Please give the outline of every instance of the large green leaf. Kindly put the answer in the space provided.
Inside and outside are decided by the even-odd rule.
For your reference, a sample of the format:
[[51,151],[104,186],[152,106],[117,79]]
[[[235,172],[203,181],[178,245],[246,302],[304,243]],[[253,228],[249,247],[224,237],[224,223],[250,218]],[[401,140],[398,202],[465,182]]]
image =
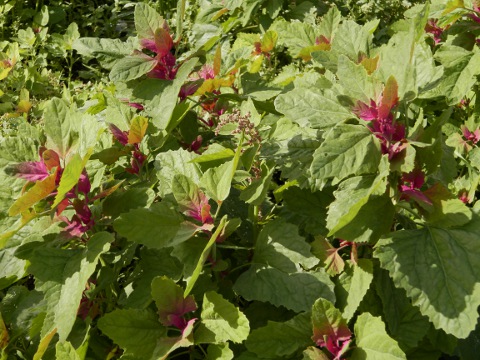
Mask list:
[[287,223],[282,220],[277,220],[269,223],[264,227],[258,236],[256,243],[253,262],[257,264],[261,263],[288,273],[293,273],[299,271],[303,268],[309,269],[314,267],[318,263],[318,259],[311,254],[309,245],[302,236],[298,235],[298,230],[297,226]]
[[237,279],[233,289],[249,300],[267,301],[277,306],[284,306],[295,311],[308,311],[319,296],[332,300],[335,298],[332,291],[333,285],[328,277],[323,271],[305,272],[303,268],[310,269],[318,263],[318,259],[310,253],[310,247],[298,233],[297,227],[280,220],[269,223],[258,236],[253,259],[254,265]]
[[52,98],[47,104],[44,115],[45,119],[45,132],[48,138],[47,141],[47,148],[55,150],[60,156],[64,158],[78,137],[78,132],[77,119],[69,105],[65,100],[57,98]]
[[76,186],[84,168],[86,161],[81,158],[79,154],[75,154],[66,165],[61,177],[54,203],[52,205],[53,207],[59,204],[64,198],[67,193],[75,186]]
[[146,55],[139,55],[135,56],[127,56],[119,60],[115,64],[112,68],[109,76],[111,81],[117,82],[118,81],[123,81],[125,82],[136,79],[146,74],[152,70],[157,65],[157,61],[153,58]]
[[446,45],[441,47],[435,54],[435,59],[439,61],[445,68],[443,76],[440,82],[436,88],[432,90],[431,94],[438,96],[445,96],[448,104],[452,105],[457,104],[466,96],[476,82],[476,75],[480,75],[480,52],[476,46],[473,51],[469,51],[460,46],[450,45]]
[[195,333],[195,339],[196,343],[213,343],[220,344],[229,341],[236,343],[240,343],[247,339],[250,329],[248,320],[244,314],[236,307],[216,292],[210,291],[204,294],[201,316],[201,322]]
[[137,358],[146,360],[151,359],[158,342],[163,337],[167,336],[167,329],[159,323],[157,315],[149,310],[128,309],[124,310],[120,309],[116,309],[98,320],[98,327],[101,331],[129,354],[133,355]]
[[166,248],[160,249],[142,247],[139,254],[140,259],[136,267],[137,275],[132,284],[133,291],[129,292],[127,297],[122,303],[123,306],[134,308],[146,308],[151,302],[151,283],[154,278],[160,276],[165,276],[176,281],[180,279],[183,268],[183,264],[171,255],[171,249]]
[[[376,177],[372,176],[362,176],[350,178],[341,183],[336,192],[334,192],[336,199],[329,207],[327,219],[327,227],[330,231],[329,234],[352,241],[375,241],[390,230],[395,212],[394,206],[386,193],[386,177],[388,170]],[[381,213],[382,217],[377,216]]]
[[354,327],[357,347],[354,350],[351,359],[354,360],[397,360],[401,359],[406,360],[406,356],[399,346],[397,342],[388,335],[385,329],[385,326],[380,317],[375,317],[368,313],[364,313],[358,317]]
[[370,259],[358,259],[357,263],[353,268],[353,275],[351,279],[351,283],[347,297],[346,301],[346,305],[343,311],[342,316],[348,321],[352,318],[361,302],[363,298],[367,292],[373,279],[373,265]]
[[172,193],[172,182],[175,175],[180,174],[184,175],[196,184],[198,184],[201,176],[200,166],[192,161],[197,155],[182,149],[174,151],[161,152],[157,156],[154,164],[156,171],[157,177],[159,181],[158,188],[158,192],[161,197]]
[[480,249],[478,237],[478,230],[480,226],[480,220],[479,216],[474,216],[473,220],[461,227],[453,228],[444,228],[425,225],[422,229],[393,232],[389,237],[380,240],[375,251],[375,255],[380,261],[383,268],[389,271],[396,287],[404,288],[414,304],[419,307],[422,314],[427,316],[437,329],[441,329],[459,338],[466,338],[475,327],[478,316],[477,309],[480,304]]
[[235,291],[248,300],[253,300],[266,301],[276,306],[282,306],[295,311],[308,311],[318,297],[322,297],[334,302],[333,284],[328,276],[322,271],[308,273],[306,272],[299,272],[289,274],[275,268],[265,268],[260,265],[255,265],[241,275],[237,280],[234,286]]
[[373,173],[377,170],[381,157],[380,147],[378,141],[366,127],[359,125],[342,124],[335,127],[328,132],[324,141],[316,151],[311,166],[311,174],[313,178],[321,181],[333,178],[335,184],[351,175],[359,175]]
[[398,341],[400,346],[405,350],[416,347],[418,343],[426,334],[430,327],[430,323],[426,317],[421,314],[418,308],[412,305],[410,300],[403,289],[395,288],[393,282],[389,277],[387,271],[379,269],[375,273],[375,288],[382,301],[384,314],[388,329],[390,334]]
[[346,20],[338,28],[332,44],[332,52],[334,52],[348,56],[351,60],[356,61],[358,60],[360,54],[364,54],[369,55],[369,49],[371,45],[372,36],[366,26],[362,26],[350,20]]
[[131,54],[136,48],[136,44],[132,41],[123,42],[119,39],[114,39],[98,38],[87,37],[78,39],[73,43],[73,47],[80,55],[88,57],[95,57],[105,69],[111,69],[116,61],[117,60]]
[[82,295],[88,280],[95,270],[100,255],[108,250],[114,238],[112,234],[105,232],[101,232],[92,236],[84,250],[66,250],[43,246],[36,249],[28,260],[32,263],[28,269],[37,278],[37,289],[44,292],[47,304],[46,314],[42,329],[42,337],[56,328],[61,342],[66,339],[73,327]]
[[310,23],[292,22],[288,22],[280,18],[279,20],[275,21],[270,30],[276,31],[278,35],[278,44],[287,46],[289,52],[292,57],[297,57],[303,48],[315,45],[316,36],[314,27]]
[[376,90],[371,77],[369,76],[365,67],[361,64],[356,64],[345,56],[341,55],[338,60],[338,66],[337,75],[339,79],[339,83],[344,87],[344,94],[349,96],[356,100],[360,100],[365,103],[369,103],[371,99],[376,99],[376,96],[380,89]]
[[289,222],[297,224],[300,228],[304,227],[306,231],[314,235],[322,234],[324,235],[328,232],[326,229],[327,206],[334,200],[331,191],[313,192],[307,189],[301,189],[295,186],[287,189],[286,191],[282,192],[283,202],[284,206],[282,210],[281,216]]
[[145,3],[136,3],[134,14],[135,28],[137,32],[137,36],[141,39],[145,38],[154,40],[155,31],[159,28],[163,28],[165,21],[157,12],[155,9]]
[[[161,93],[154,96],[151,101],[148,101],[145,106],[145,110],[148,115],[152,117],[152,123],[159,129],[163,130],[168,128],[171,120],[175,120],[173,116],[176,105],[177,107],[178,95],[181,88],[197,63],[197,58],[192,58],[187,61],[179,68],[174,80],[164,87]],[[172,126],[170,126],[170,132]]]
[[261,358],[274,359],[282,358],[293,354],[297,351],[313,344],[311,338],[312,334],[310,318],[310,313],[302,313],[285,322],[271,322],[270,320],[266,326],[253,330],[246,341],[246,346],[248,350],[260,356]]
[[297,123],[301,126],[309,126],[316,129],[326,129],[331,127],[342,121],[352,117],[351,112],[341,105],[337,100],[334,94],[328,91],[323,92],[315,88],[295,88],[294,90],[278,96],[275,100],[275,106],[276,110]]
[[75,349],[71,343],[70,342],[66,342],[62,343],[58,342],[55,347],[56,349],[56,359],[59,360],[81,360],[80,356],[77,353]]
[[[172,209],[167,203],[162,202],[153,204],[149,209],[141,208],[133,209],[117,218],[114,223],[114,228],[120,235],[125,237],[130,241],[145,245],[154,248],[160,248],[173,246],[186,240],[193,235],[196,229],[192,227],[189,232],[186,228],[186,224],[182,224],[184,220],[180,213]],[[183,230],[187,230],[184,235]]]

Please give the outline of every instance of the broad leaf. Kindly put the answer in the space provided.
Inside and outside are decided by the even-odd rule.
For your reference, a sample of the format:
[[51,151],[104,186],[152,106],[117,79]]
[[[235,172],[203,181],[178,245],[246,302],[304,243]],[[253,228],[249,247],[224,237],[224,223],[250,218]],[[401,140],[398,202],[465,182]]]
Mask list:
[[443,76],[440,82],[436,88],[432,90],[432,95],[441,96],[445,96],[449,105],[458,104],[471,89],[476,81],[476,75],[480,75],[480,52],[475,46],[473,51],[469,51],[459,46],[450,45],[448,46],[443,46],[436,52],[435,57],[445,68]]
[[337,358],[340,358],[341,354],[344,352],[350,341],[352,335],[347,325],[347,321],[343,318],[341,313],[330,301],[320,298],[314,304],[312,308],[312,321],[313,333],[312,340],[320,347],[326,347],[329,352]]
[[138,3],[135,7],[134,16],[135,24],[135,28],[137,32],[137,36],[141,39],[145,38],[152,39],[154,38],[156,30],[163,27],[166,21],[157,13],[155,9],[145,3]]
[[161,202],[153,204],[149,209],[141,208],[133,209],[128,212],[121,215],[114,223],[114,228],[120,235],[125,237],[130,241],[145,245],[154,248],[161,248],[175,245],[188,239],[195,231],[192,227],[190,236],[188,234],[177,237],[177,233],[182,229],[181,225],[184,220],[178,212],[170,208],[167,203]]
[[132,354],[138,358],[147,359],[151,359],[157,343],[161,338],[167,336],[167,329],[160,324],[155,314],[149,310],[125,309],[127,310],[117,309],[101,317],[98,322],[98,328],[115,343],[121,347],[128,354]]
[[133,41],[124,42],[119,39],[93,38],[89,37],[84,37],[76,40],[73,44],[73,48],[81,55],[88,57],[95,57],[105,69],[111,69],[116,61],[117,60],[131,54],[136,47]]
[[325,273],[320,271],[311,273],[301,272],[288,274],[275,268],[265,268],[259,265],[255,265],[241,275],[237,280],[234,286],[235,291],[248,300],[254,300],[265,301],[277,306],[283,306],[297,312],[304,311],[308,311],[319,296],[334,301],[333,284],[329,278]]
[[373,279],[373,265],[370,259],[359,259],[356,265],[353,266],[353,275],[351,281],[351,283],[346,301],[346,305],[343,311],[342,316],[348,321],[350,321],[355,313],[363,298],[367,292]]
[[116,62],[112,68],[109,76],[111,81],[123,81],[125,82],[136,79],[144,75],[153,70],[157,63],[155,59],[150,57],[146,55],[139,55],[137,56],[127,56]]
[[40,247],[34,251],[29,260],[31,264],[28,269],[38,280],[37,289],[44,292],[47,303],[46,315],[42,329],[42,335],[46,335],[54,329],[58,331],[60,341],[64,341],[69,334],[74,324],[83,291],[88,280],[95,270],[100,255],[108,250],[113,239],[111,234],[104,232],[99,232],[90,239],[87,247],[83,250],[66,250],[48,247]]
[[480,223],[478,216],[474,216],[473,220],[461,227],[455,228],[444,228],[429,226],[416,230],[406,230],[393,233],[388,237],[380,240],[375,251],[375,255],[380,261],[382,267],[388,270],[396,286],[405,289],[413,304],[419,307],[422,314],[427,316],[437,329],[441,329],[460,338],[466,338],[475,327],[478,315],[477,309],[480,304],[480,267],[478,261],[480,254],[478,243],[478,230]]
[[401,359],[406,360],[406,356],[395,341],[388,335],[385,329],[385,326],[380,317],[375,317],[368,313],[364,313],[358,317],[355,326],[355,335],[357,348],[354,349],[351,359],[354,360],[397,360]]
[[302,313],[285,322],[271,322],[270,320],[266,326],[253,330],[248,337],[246,344],[247,349],[263,358],[272,359],[276,359],[294,354],[297,350],[302,349],[309,345],[312,345],[310,315],[309,313]]
[[175,79],[166,86],[165,87],[160,94],[154,96],[151,101],[147,101],[145,108],[148,115],[152,117],[152,122],[157,128],[162,130],[168,128],[178,100],[178,95],[182,86],[183,86],[188,77],[197,63],[197,58],[193,58],[183,63],[176,74]]
[[246,339],[250,331],[249,322],[245,315],[232,304],[215,292],[211,291],[204,294],[201,316],[201,322],[195,333],[195,339],[196,343],[211,343],[220,344],[229,341],[236,343],[241,343]]
[[297,123],[301,126],[309,126],[316,129],[326,129],[331,127],[353,116],[350,112],[340,104],[332,93],[325,91],[323,94],[320,90],[313,88],[295,88],[294,90],[278,96],[275,100],[275,106],[276,110]]
[[197,310],[197,307],[194,299],[191,295],[184,298],[183,294],[184,290],[172,280],[164,276],[162,277],[157,277],[153,280],[151,285],[152,289],[152,296],[157,306],[160,322],[166,326],[175,326],[178,328],[182,329],[181,325],[186,325],[186,320],[184,324],[180,324],[182,321],[181,317],[186,313]]
[[78,137],[78,130],[75,118],[69,105],[64,99],[54,98],[47,103],[45,110],[45,132],[48,138],[47,147],[53,149],[59,154],[61,158],[65,158],[68,152]]
[[359,125],[342,124],[335,127],[328,132],[324,141],[316,151],[311,166],[311,173],[314,178],[321,181],[333,178],[335,184],[351,175],[360,175],[376,172],[381,158],[381,154],[378,142],[376,139],[366,127]]
[[395,288],[392,281],[389,276],[387,271],[379,269],[375,273],[375,288],[382,301],[384,314],[389,333],[396,339],[403,350],[414,348],[418,343],[426,334],[428,330],[431,326],[427,318],[421,314],[418,308],[412,305],[410,300],[403,289]]

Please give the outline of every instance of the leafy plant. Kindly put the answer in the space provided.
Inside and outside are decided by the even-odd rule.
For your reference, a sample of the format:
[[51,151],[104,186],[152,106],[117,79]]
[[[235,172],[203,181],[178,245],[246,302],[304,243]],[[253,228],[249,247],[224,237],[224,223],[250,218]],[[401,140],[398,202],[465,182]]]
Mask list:
[[[411,6],[400,20],[390,24],[386,13],[382,18],[345,18],[335,6],[318,10],[311,2],[256,1],[202,1],[188,9],[186,1],[161,3],[160,13],[147,3],[136,3],[133,14],[135,35],[119,38],[82,37],[71,24],[65,34],[49,38],[61,47],[50,47],[47,57],[58,51],[72,60],[81,54],[87,67],[102,66],[109,75],[108,83],[73,94],[74,83],[80,83],[71,67],[64,91],[46,94],[39,104],[27,100],[38,81],[10,87],[5,95],[19,101],[15,115],[6,116],[0,143],[0,291],[0,347],[3,358],[64,359],[161,359],[181,357],[213,359],[436,359],[447,356],[470,359],[478,341],[480,259],[478,186],[480,179],[479,59],[479,4],[465,1],[439,1]],[[1,75],[5,84],[16,84],[23,61],[20,41],[4,44]],[[32,59],[42,51],[33,32]]]

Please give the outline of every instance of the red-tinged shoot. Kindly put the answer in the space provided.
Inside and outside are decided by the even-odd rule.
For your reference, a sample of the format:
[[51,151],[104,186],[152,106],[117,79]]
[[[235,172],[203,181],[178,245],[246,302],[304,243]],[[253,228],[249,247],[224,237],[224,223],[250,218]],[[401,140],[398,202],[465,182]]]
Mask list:
[[392,75],[388,80],[380,97],[376,100],[370,99],[369,105],[359,100],[358,100],[352,111],[361,119],[369,122],[369,128],[376,137],[380,140],[382,153],[388,155],[390,161],[406,147],[406,133],[404,125],[395,121],[393,114],[393,110],[398,103],[398,86],[395,79]]
[[182,331],[190,325],[190,323],[195,321],[195,319],[188,320],[184,318],[186,314],[197,310],[197,306],[193,297],[191,295],[184,299],[179,298],[175,299],[175,303],[167,308],[163,309],[159,309],[158,313],[160,322],[165,326],[173,326],[177,328]]
[[425,180],[424,173],[420,169],[416,169],[409,173],[403,174],[399,185],[400,190],[401,194],[401,199],[408,200],[412,199],[421,205],[432,205],[432,201],[421,191],[421,188],[424,184]]
[[176,62],[176,57],[171,52],[174,45],[173,40],[170,35],[168,26],[164,22],[164,27],[156,30],[153,38],[147,38],[139,40],[141,45],[144,49],[147,49],[155,54],[155,60],[156,64],[155,68],[148,73],[149,77],[167,80],[172,80],[175,78],[178,68]]
[[132,174],[139,174],[142,167],[147,158],[147,156],[140,151],[139,147],[139,143],[143,138],[146,127],[144,129],[140,129],[136,132],[132,131],[134,125],[132,120],[132,128],[128,131],[123,131],[119,129],[116,125],[112,124],[108,125],[111,132],[114,137],[121,145],[125,146],[131,145],[131,153],[130,166],[124,170]]
[[462,125],[461,128],[463,136],[465,140],[470,142],[475,145],[480,141],[480,129],[477,128],[476,130],[472,132],[464,125]]
[[351,337],[352,335],[346,324],[342,323],[335,327],[329,325],[322,328],[314,328],[313,330],[314,334],[312,339],[318,347],[325,348],[334,356],[334,360],[341,360],[341,357],[348,347],[351,341]]
[[439,44],[442,40],[442,35],[445,29],[438,26],[437,24],[437,20],[435,19],[429,19],[425,27],[425,31],[428,33],[433,35],[433,37],[435,44]]

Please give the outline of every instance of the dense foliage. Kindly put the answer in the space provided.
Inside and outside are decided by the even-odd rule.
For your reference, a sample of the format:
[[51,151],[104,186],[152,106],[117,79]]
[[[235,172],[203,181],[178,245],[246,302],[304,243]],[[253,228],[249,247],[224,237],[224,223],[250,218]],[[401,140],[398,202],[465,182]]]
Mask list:
[[480,206],[478,188],[480,180],[480,5],[470,0],[439,0],[418,3],[395,1],[329,1],[237,0],[161,1],[157,3],[101,2],[74,3],[13,1],[0,3],[1,40],[0,45],[0,266],[0,347],[2,359],[313,359],[475,359],[480,349]]

